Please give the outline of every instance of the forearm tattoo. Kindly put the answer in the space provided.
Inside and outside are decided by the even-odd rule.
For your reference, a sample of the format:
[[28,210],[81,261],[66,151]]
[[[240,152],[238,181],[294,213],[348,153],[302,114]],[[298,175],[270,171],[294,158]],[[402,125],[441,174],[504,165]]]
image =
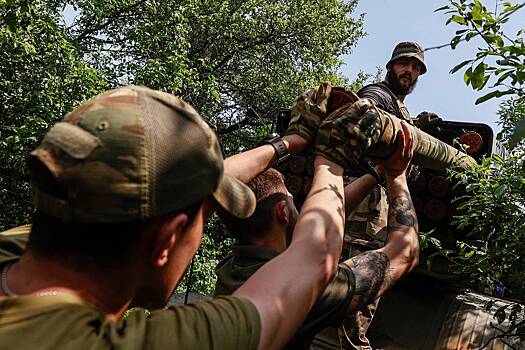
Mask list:
[[388,277],[389,275],[388,271],[390,263],[386,253],[375,251],[369,251],[360,254],[350,259],[351,267],[355,277],[355,290],[354,299],[359,305],[361,307],[368,305],[376,299],[381,288],[385,284],[389,283]]
[[394,197],[390,202],[389,209],[389,221],[388,219],[389,233],[394,229],[400,229],[399,225],[401,225],[409,227],[413,227],[417,225],[417,219],[413,205],[410,197],[408,193]]

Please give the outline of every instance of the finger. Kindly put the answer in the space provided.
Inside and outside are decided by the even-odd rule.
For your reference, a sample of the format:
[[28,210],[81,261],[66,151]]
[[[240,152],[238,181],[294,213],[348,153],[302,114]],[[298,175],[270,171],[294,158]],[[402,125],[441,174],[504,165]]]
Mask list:
[[403,122],[402,123],[402,127],[405,137],[405,142],[404,155],[411,158],[412,156],[412,147],[413,141],[412,134],[409,127],[407,123]]
[[398,139],[399,143],[398,144],[399,152],[402,157],[406,156],[407,138],[408,134],[409,136],[409,131],[406,127],[406,123],[403,121],[401,121],[401,128],[398,132]]

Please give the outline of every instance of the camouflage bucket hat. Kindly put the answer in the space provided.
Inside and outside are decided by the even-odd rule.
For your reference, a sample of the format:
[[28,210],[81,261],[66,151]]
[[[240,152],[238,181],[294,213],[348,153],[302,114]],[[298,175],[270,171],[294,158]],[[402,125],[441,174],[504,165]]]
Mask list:
[[66,221],[85,222],[126,222],[146,219],[180,210],[205,198],[211,194],[223,208],[236,217],[250,216],[255,207],[254,195],[248,187],[224,173],[222,153],[216,135],[201,117],[191,106],[175,96],[143,87],[128,86],[99,95],[82,104],[49,130],[41,144],[31,153],[30,166],[32,174],[34,202],[40,210]]
[[392,56],[388,63],[386,65],[387,68],[396,60],[403,57],[412,57],[416,59],[420,62],[421,66],[421,70],[420,75],[425,74],[427,70],[426,66],[424,62],[424,50],[419,43],[415,42],[401,42],[397,44],[393,51]]

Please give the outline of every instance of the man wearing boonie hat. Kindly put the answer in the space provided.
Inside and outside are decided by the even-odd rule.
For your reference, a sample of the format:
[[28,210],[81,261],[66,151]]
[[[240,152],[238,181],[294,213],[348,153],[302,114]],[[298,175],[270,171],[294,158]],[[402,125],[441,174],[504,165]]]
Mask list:
[[[328,159],[323,152],[330,152],[329,144],[322,147],[315,159],[315,175],[311,191],[303,207],[290,248],[262,268],[231,296],[162,310],[198,248],[206,219],[218,206],[236,217],[247,217],[254,211],[254,194],[235,177],[248,181],[286,155],[305,148],[309,140],[299,135],[289,135],[223,161],[220,145],[212,130],[192,107],[175,96],[141,87],[129,86],[101,94],[82,104],[49,130],[41,143],[31,154],[29,161],[36,209],[26,251],[14,239],[22,229],[0,235],[0,349],[279,349],[286,343],[335,272],[341,249],[344,223],[343,207],[342,167]],[[128,307],[148,307],[152,312],[148,316],[142,311],[132,312],[124,321],[122,317]]]
[[[386,65],[387,73],[384,81],[367,85],[357,92],[358,96],[373,101],[377,107],[411,124],[415,124],[409,112],[404,103],[406,96],[411,93],[417,84],[418,77],[426,73],[427,69],[424,60],[424,49],[419,43],[411,41],[404,41],[396,45],[389,60]],[[345,229],[345,250],[350,258],[366,251],[379,248],[385,245],[388,210],[387,195],[384,187],[376,184],[370,193],[355,209],[352,213],[348,213]],[[371,305],[368,309],[358,312],[356,317],[350,316],[345,329],[340,333],[344,334],[343,342],[347,348],[370,349],[370,344],[365,334],[372,319],[376,305]],[[374,167],[370,163],[362,162],[362,167],[353,169],[350,173],[349,184],[368,172],[375,175]],[[427,115],[421,115],[420,123],[416,120],[416,126],[426,126],[431,118],[434,123],[438,121],[437,115],[423,112]]]

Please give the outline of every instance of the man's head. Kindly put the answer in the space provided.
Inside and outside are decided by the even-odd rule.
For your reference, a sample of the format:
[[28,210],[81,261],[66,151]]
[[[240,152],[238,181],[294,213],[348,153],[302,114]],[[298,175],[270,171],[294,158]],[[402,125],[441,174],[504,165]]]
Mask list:
[[424,61],[424,50],[417,42],[400,42],[394,49],[391,58],[387,64],[387,73],[386,80],[390,85],[393,92],[399,96],[405,96],[411,93],[416,86],[418,77],[427,71]]
[[220,218],[233,236],[238,240],[240,244],[249,245],[255,244],[276,238],[283,243],[280,248],[284,249],[290,243],[296,222],[299,215],[293,201],[292,197],[287,190],[284,183],[283,175],[275,169],[268,169],[252,180],[247,184],[255,194],[257,202],[256,208],[252,216],[245,219],[241,219],[235,218],[223,211],[219,211]]
[[[79,254],[69,253],[70,258],[80,264],[85,256],[98,253],[97,247],[105,244],[101,231],[110,236],[116,229],[121,240],[126,239],[126,229],[135,243],[121,245],[143,250],[144,275],[144,279],[162,284],[150,287],[166,291],[155,296],[165,298],[175,286],[200,242],[207,205],[216,202],[233,215],[244,217],[250,215],[255,205],[253,194],[247,187],[223,172],[223,159],[219,143],[212,130],[192,107],[175,96],[141,87],[130,86],[107,92],[85,102],[49,130],[41,144],[32,152],[29,163],[32,174],[34,200],[43,223],[53,222],[63,227],[64,235],[88,235],[89,231],[81,228],[97,228],[100,232],[94,233],[90,251],[81,256],[82,244],[75,248]],[[61,254],[50,252],[53,246],[46,245],[37,235],[53,234],[44,227],[37,225],[33,232],[30,245],[36,253],[52,259]],[[122,252],[113,256],[115,263],[127,253]],[[90,241],[89,237],[80,237],[78,241]],[[112,253],[108,252],[107,262],[111,263]],[[145,300],[152,305],[156,303],[145,296]],[[145,283],[138,281],[138,289]]]

